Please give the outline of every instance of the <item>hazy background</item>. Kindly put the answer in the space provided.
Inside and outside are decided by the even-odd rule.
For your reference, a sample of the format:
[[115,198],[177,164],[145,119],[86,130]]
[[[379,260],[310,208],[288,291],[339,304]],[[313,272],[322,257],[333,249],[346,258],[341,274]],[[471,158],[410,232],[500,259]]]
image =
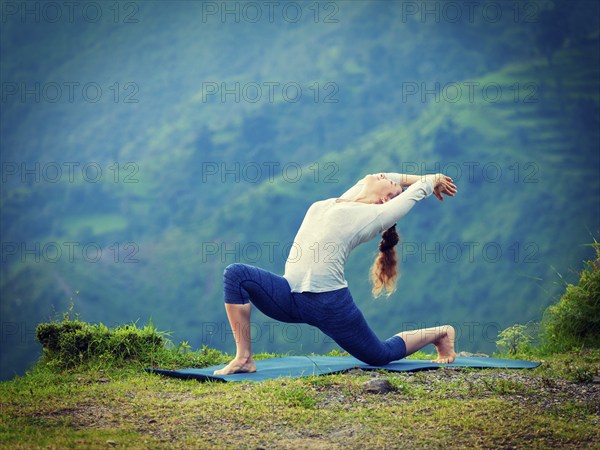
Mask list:
[[[35,324],[60,317],[72,304],[83,320],[112,325],[152,320],[160,330],[171,331],[175,345],[186,339],[194,349],[206,344],[232,353],[234,346],[222,304],[222,269],[231,262],[248,262],[280,274],[296,230],[312,201],[339,195],[366,173],[382,171],[425,173],[444,171],[455,179],[460,195],[441,204],[433,197],[419,204],[398,226],[404,244],[399,249],[402,277],[392,298],[372,300],[367,274],[378,244],[375,240],[358,248],[349,259],[346,275],[357,303],[382,339],[401,330],[450,322],[458,328],[460,350],[494,352],[497,332],[513,323],[539,320],[545,307],[553,302],[592,250],[584,245],[598,237],[600,221],[599,3],[594,1],[459,1],[308,1],[302,2],[80,2],[72,6],[59,2],[1,2],[1,165],[0,376],[5,379],[24,372],[42,350],[35,340]],[[257,313],[253,315],[254,350],[294,354],[329,351],[336,345],[310,327],[281,324]],[[324,258],[331,249],[302,249]]]

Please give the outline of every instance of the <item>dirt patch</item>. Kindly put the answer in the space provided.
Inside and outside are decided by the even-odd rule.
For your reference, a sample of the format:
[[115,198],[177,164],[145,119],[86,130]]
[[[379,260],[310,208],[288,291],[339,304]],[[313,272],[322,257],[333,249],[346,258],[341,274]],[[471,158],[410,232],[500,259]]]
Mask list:
[[[506,400],[512,400],[545,409],[556,408],[575,402],[586,406],[600,417],[600,384],[592,382],[573,382],[556,378],[545,378],[533,376],[526,371],[508,370],[478,371],[454,369],[449,368],[411,373],[393,373],[382,375],[393,381],[395,388],[390,392],[378,395],[388,396],[390,400],[402,402],[418,401],[422,394],[429,394],[447,399],[464,400],[478,398],[500,397]],[[321,395],[319,407],[335,407],[348,410],[354,404],[367,402],[374,394],[364,390],[352,391],[342,386],[334,384],[317,388]],[[377,380],[383,376],[379,373],[354,369],[353,375],[366,375]]]

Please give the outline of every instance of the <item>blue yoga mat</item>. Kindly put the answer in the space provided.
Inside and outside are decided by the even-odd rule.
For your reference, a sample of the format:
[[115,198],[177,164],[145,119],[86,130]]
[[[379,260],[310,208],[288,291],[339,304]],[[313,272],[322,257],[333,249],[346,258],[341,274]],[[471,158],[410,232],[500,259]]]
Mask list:
[[168,370],[152,368],[145,369],[146,371],[176,378],[235,382],[248,381],[262,381],[279,378],[294,378],[328,374],[342,372],[354,368],[369,370],[385,370],[398,372],[427,370],[443,367],[495,368],[506,369],[529,369],[537,367],[540,363],[531,361],[478,357],[459,357],[451,364],[441,364],[433,363],[427,360],[417,360],[405,359],[393,362],[384,366],[373,366],[366,364],[351,356],[289,356],[256,361],[257,373],[242,373],[227,375],[213,375],[214,370],[224,367],[224,365],[201,368],[189,368],[177,370]]

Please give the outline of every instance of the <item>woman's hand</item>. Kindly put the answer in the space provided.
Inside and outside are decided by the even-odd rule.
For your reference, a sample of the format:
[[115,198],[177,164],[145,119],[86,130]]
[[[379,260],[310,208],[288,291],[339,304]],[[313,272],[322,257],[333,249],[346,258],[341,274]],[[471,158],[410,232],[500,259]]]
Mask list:
[[439,173],[432,176],[433,180],[434,188],[433,193],[440,201],[444,201],[442,194],[453,197],[456,194],[457,190],[456,186],[453,184],[453,180],[449,177],[443,174]]

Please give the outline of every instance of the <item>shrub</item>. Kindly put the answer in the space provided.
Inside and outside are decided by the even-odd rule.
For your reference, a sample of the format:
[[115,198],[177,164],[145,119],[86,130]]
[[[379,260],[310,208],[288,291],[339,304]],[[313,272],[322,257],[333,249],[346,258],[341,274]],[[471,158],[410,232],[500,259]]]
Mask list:
[[119,366],[125,363],[133,363],[146,366],[169,368],[192,367],[202,367],[221,364],[231,359],[219,351],[205,346],[196,351],[191,351],[191,347],[186,340],[175,346],[167,337],[170,333],[157,331],[152,322],[140,328],[136,324],[124,325],[109,329],[103,324],[90,324],[76,319],[71,321],[69,314],[65,314],[61,322],[40,323],[36,329],[36,337],[43,347],[43,355],[40,363],[52,369],[70,369],[88,363],[94,368],[99,364],[103,366]]
[[515,355],[519,353],[524,353],[530,351],[531,349],[530,345],[534,338],[530,330],[528,325],[515,324],[500,332],[498,341],[496,343],[497,347],[502,351],[506,351],[510,355]]
[[142,328],[138,328],[135,324],[122,326],[111,329],[102,324],[90,324],[77,320],[69,320],[66,316],[63,322],[40,323],[36,329],[36,337],[43,347],[45,361],[61,368],[70,368],[82,363],[98,358],[106,362],[120,363],[128,359],[134,359],[143,362],[150,362],[154,354],[164,348],[165,341],[163,333],[158,332],[151,322]]
[[584,268],[580,274],[579,285],[568,284],[562,297],[556,305],[549,306],[544,313],[542,325],[542,343],[547,351],[560,352],[587,347],[594,348],[600,348],[600,245],[597,241],[593,245],[596,253],[596,260],[584,261]]

